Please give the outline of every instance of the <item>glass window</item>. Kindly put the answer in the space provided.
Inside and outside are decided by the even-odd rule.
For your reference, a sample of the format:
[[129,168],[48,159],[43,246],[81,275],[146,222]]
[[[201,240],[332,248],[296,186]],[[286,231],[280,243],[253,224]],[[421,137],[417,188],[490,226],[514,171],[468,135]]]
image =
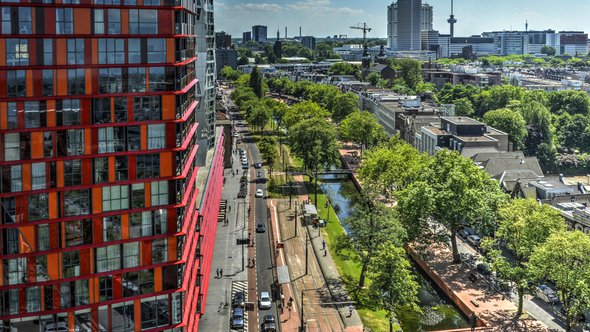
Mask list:
[[98,128],[98,153],[109,153],[114,152],[114,140],[113,127],[108,127],[106,128]]
[[85,215],[90,213],[90,193],[88,189],[83,190],[79,190],[67,191],[64,194],[64,207],[66,217],[73,216]]
[[179,324],[182,320],[182,315],[183,299],[184,293],[182,292],[176,292],[171,295],[172,309],[171,307],[172,319],[172,324]]
[[127,68],[128,73],[128,77],[127,92],[146,92],[146,68],[140,67]]
[[99,293],[100,301],[104,301],[111,300],[112,298],[112,276],[106,276],[102,277],[99,277]]
[[88,280],[86,279],[84,280],[77,280],[74,282],[75,288],[75,306],[80,306],[89,304],[89,293]]
[[44,157],[53,157],[53,140],[54,132],[45,132],[43,133],[44,139]]
[[56,34],[73,34],[73,8],[56,8]]
[[48,209],[49,211],[48,202],[48,193],[43,194],[29,195],[28,198],[28,220],[31,221],[44,219],[48,219]]
[[128,180],[128,157],[126,156],[116,156],[115,159],[115,180],[118,181],[123,181]]
[[121,267],[120,244],[104,247],[96,248],[96,262],[97,272],[104,272],[116,270],[120,269]]
[[136,151],[140,150],[141,144],[141,134],[140,127],[138,126],[128,126],[127,129],[127,145],[128,143],[127,150],[130,151]]
[[166,42],[164,38],[151,38],[147,40],[147,63],[166,63]]
[[16,129],[18,126],[18,113],[17,106],[16,102],[8,102],[7,105],[7,123],[8,129]]
[[77,220],[64,223],[66,243],[66,246],[69,247],[83,245],[88,244],[92,244],[93,225],[92,220],[85,219],[87,220]]
[[70,65],[80,64],[84,64],[84,38],[77,38],[75,39],[67,39],[67,63]]
[[54,73],[52,69],[43,69],[42,72],[42,95],[45,96],[53,96],[54,94]]
[[121,14],[120,9],[108,9],[108,34],[121,34]]
[[3,251],[2,249],[3,254],[18,254],[20,246],[19,241],[19,229],[15,228],[2,229],[3,241],[2,242]]
[[130,231],[129,233],[131,238],[143,237],[162,234],[165,234],[167,230],[167,210],[163,210],[149,211],[145,211],[140,213],[136,213],[130,214]]
[[141,301],[141,325],[142,329],[146,329],[151,328],[168,325],[170,323],[169,318],[169,306],[168,295],[164,295],[155,297],[143,299]]
[[166,85],[165,68],[163,67],[150,67],[149,69],[150,85],[150,91],[166,91],[166,89],[167,83]]
[[129,243],[123,243],[123,268],[130,268],[139,266],[140,256],[139,246],[139,242],[133,242]]
[[144,0],[144,3],[142,3],[146,6],[157,6],[161,5],[161,0]]
[[81,108],[79,99],[66,99],[62,100],[58,100],[56,103],[56,109],[57,125],[61,126],[80,125],[81,123]]
[[136,175],[138,179],[154,178],[158,178],[160,175],[160,154],[149,154],[145,155],[136,155]]
[[41,224],[37,226],[37,241],[38,251],[42,251],[49,250],[50,248],[50,236],[49,225],[47,224]]
[[43,64],[46,65],[53,65],[53,39],[43,39]]
[[139,286],[140,294],[148,294],[153,293],[154,289],[154,272],[153,268],[148,270],[143,270],[138,272]]
[[98,79],[99,91],[101,93],[123,93],[123,83],[122,68],[103,68],[99,70],[99,75]]
[[143,96],[141,97],[134,97],[134,106],[133,110],[134,114],[134,121],[155,120],[162,120],[161,109],[161,96]]
[[111,308],[112,324],[112,332],[135,332],[135,325],[134,302],[130,300],[129,302],[113,304]]
[[85,94],[85,70],[81,68],[77,69],[68,69],[67,73],[68,75],[68,94],[73,95],[81,95]]
[[158,23],[157,10],[135,10],[131,9],[129,12],[129,28],[130,34],[158,34]]
[[166,137],[165,124],[155,124],[153,125],[148,125],[148,137],[147,139],[148,149],[164,149],[166,146]]
[[12,224],[16,223],[16,201],[15,197],[5,197],[7,198],[0,199],[0,211],[2,211],[1,218],[3,224]]
[[104,34],[105,32],[104,26],[105,28],[104,10],[102,9],[94,9],[94,34]]
[[26,290],[26,305],[27,311],[28,313],[37,312],[41,310],[41,304],[40,287],[36,286],[32,287],[27,287]]
[[132,184],[131,189],[131,207],[132,209],[136,209],[145,207],[145,194],[144,183],[135,183],[137,184]]
[[31,168],[31,174],[32,190],[36,190],[45,189],[47,181],[46,176],[46,166],[44,162],[39,162],[41,163],[32,163]]
[[6,85],[7,97],[26,97],[26,70],[7,70],[6,73],[7,82]]
[[7,161],[20,160],[20,135],[17,133],[8,133],[4,135],[4,160]]
[[58,131],[58,137],[57,141],[58,153],[59,156],[73,156],[82,155],[84,152],[84,129],[71,129],[64,131]]
[[10,185],[5,185],[4,192],[18,192],[22,191],[22,165],[13,165],[11,166],[6,166],[2,167],[2,175],[5,181],[9,179]]
[[[98,309],[98,331],[101,332],[110,332],[109,329],[109,313],[110,309],[109,306],[100,306]],[[122,320],[122,318],[116,318],[117,320],[114,319],[113,322],[114,324],[118,320]],[[116,306],[122,305],[122,303],[120,304],[113,304],[113,308]],[[116,326],[113,324],[113,331],[115,331],[114,327]],[[114,316],[112,317],[116,317],[118,316]]]
[[119,0],[94,0],[94,4],[107,5],[120,5],[121,3],[121,1]]
[[18,11],[19,33],[20,34],[33,34],[32,23],[32,11],[30,7],[19,7]]
[[25,128],[37,128],[46,126],[46,108],[44,104],[42,108],[40,101],[25,101],[24,106]]
[[36,281],[38,282],[47,281],[48,279],[47,260],[47,256],[45,255],[35,256],[36,270]]
[[72,283],[70,282],[65,282],[67,283],[62,283],[61,282],[59,291],[60,297],[60,304],[62,308],[67,308],[72,306]]
[[125,64],[125,59],[124,40],[122,39],[103,38],[98,40],[98,54],[99,64]]
[[152,240],[152,263],[154,264],[163,263],[168,261],[168,247],[167,245],[168,243],[166,238],[162,239]]
[[92,317],[90,309],[83,309],[85,310],[75,311],[75,329],[78,328],[82,331],[92,331]]
[[152,206],[165,205],[169,204],[168,195],[168,181],[156,181],[151,183],[151,200]]
[[66,278],[71,277],[75,277],[80,275],[80,262],[79,251],[75,251],[65,252],[62,253],[62,259],[63,277]]
[[25,66],[29,64],[29,54],[28,39],[6,39],[6,66]]
[[103,217],[103,241],[105,242],[121,240],[121,215],[115,216]]
[[141,63],[141,40],[139,39],[128,39],[128,63]]
[[6,267],[5,272],[7,275],[8,285],[13,285],[27,282],[27,273],[26,275],[27,267],[27,258],[17,258],[5,260],[4,266]]
[[93,122],[96,124],[107,123],[111,123],[111,102],[110,98],[100,98],[98,99],[93,99],[93,105],[92,109],[93,117]]
[[115,122],[126,122],[127,120],[128,102],[126,97],[115,97],[114,100],[114,110]]
[[11,17],[12,19],[11,11],[12,7],[1,7],[1,22],[2,34],[12,34],[12,28]]
[[108,172],[109,168],[108,164],[108,160],[107,156],[102,158],[94,158],[93,162],[94,164],[94,182],[95,184],[108,182],[109,178]]
[[129,187],[125,185],[123,186],[118,186],[102,187],[102,196],[103,210],[104,212],[120,210],[129,208]]
[[81,160],[77,159],[73,160],[63,160],[64,168],[64,182],[65,186],[72,186],[81,185],[82,181],[82,177]]

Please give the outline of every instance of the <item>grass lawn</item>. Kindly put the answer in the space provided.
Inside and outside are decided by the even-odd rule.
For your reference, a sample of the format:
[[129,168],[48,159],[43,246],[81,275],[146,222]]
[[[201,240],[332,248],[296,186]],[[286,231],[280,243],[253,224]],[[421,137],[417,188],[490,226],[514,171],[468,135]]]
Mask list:
[[[320,219],[328,221],[326,227],[322,229],[322,234],[339,273],[351,297],[357,302],[356,308],[362,320],[364,325],[374,331],[388,331],[389,326],[385,311],[372,309],[371,303],[372,301],[365,292],[357,287],[361,270],[361,267],[358,261],[358,257],[354,251],[347,249],[336,251],[340,237],[347,236],[334,210],[330,204],[326,209],[326,197],[318,187],[318,212]],[[308,195],[313,204],[314,201],[314,184],[309,182],[309,178],[305,176]],[[400,326],[394,325],[394,330]],[[365,282],[370,283],[368,277]]]

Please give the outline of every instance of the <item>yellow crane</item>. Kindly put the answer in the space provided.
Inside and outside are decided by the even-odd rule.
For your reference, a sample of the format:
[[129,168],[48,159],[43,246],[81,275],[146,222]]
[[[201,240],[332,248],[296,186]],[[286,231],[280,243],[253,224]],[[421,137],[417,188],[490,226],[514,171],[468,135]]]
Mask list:
[[367,32],[369,32],[373,29],[369,27],[368,27],[366,23],[363,23],[361,26],[360,22],[357,26],[350,26],[351,29],[362,30],[363,32],[363,45],[365,54],[363,55],[367,55],[367,47],[366,38]]

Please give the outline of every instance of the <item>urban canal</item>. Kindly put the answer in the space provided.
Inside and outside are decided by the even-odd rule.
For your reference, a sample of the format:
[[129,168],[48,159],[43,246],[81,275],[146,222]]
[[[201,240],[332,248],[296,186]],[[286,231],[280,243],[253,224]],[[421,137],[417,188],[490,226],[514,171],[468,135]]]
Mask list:
[[[414,264],[416,274],[421,285],[419,296],[420,306],[423,312],[422,314],[417,314],[413,312],[405,312],[398,318],[404,331],[433,331],[454,329],[468,327],[469,325],[467,319],[435,284],[420,269],[417,264]],[[359,193],[352,180],[329,180],[325,179],[318,184],[329,199],[341,223],[350,216],[359,197]],[[343,225],[346,231],[346,225]]]

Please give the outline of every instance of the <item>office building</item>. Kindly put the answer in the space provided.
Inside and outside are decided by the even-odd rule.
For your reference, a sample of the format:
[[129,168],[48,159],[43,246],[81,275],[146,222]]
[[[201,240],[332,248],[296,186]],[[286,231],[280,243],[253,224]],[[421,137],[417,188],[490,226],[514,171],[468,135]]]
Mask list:
[[588,34],[581,31],[560,31],[556,36],[556,43],[554,47],[557,53],[561,55],[566,54],[573,56],[581,55],[584,56],[588,54]]
[[311,50],[315,50],[316,48],[316,38],[312,36],[305,36],[301,38],[301,42],[303,46]]
[[421,31],[428,31],[433,30],[433,7],[427,3],[423,3],[421,9]]
[[238,54],[236,49],[228,49],[216,49],[216,65],[217,77],[219,77],[224,66],[228,66],[233,69],[237,69]]
[[247,32],[243,32],[242,43],[245,43],[252,40],[252,32],[250,31],[245,31]]
[[215,32],[215,41],[216,49],[232,48],[232,36],[229,34],[223,31],[219,32]]
[[388,45],[391,50],[396,51],[421,51],[421,31],[422,5],[421,0],[399,0],[388,7]]
[[483,32],[482,37],[490,38],[494,38],[494,46],[496,54],[500,55],[523,54],[527,54],[528,50],[529,38],[526,33],[518,31],[496,31],[492,32]]
[[252,27],[252,40],[256,41],[257,42],[263,42],[263,43],[267,41],[267,26],[257,25]]
[[[197,331],[199,320],[205,307],[223,178],[223,136],[209,131],[211,123],[197,117],[204,99],[197,88],[198,81],[208,81],[212,77],[198,72],[196,46],[198,14],[213,19],[213,1],[171,1],[151,0],[138,7],[134,2],[104,1],[100,6],[84,0],[58,3],[1,2],[2,22],[0,30],[0,141],[3,148],[0,157],[0,227],[2,262],[0,286],[0,327],[6,331]],[[214,37],[211,19],[207,21],[205,66],[214,60]],[[207,135],[199,136],[200,127],[208,128]],[[201,150],[207,151],[205,158],[198,160]],[[197,143],[200,138],[215,144],[205,144]]]

